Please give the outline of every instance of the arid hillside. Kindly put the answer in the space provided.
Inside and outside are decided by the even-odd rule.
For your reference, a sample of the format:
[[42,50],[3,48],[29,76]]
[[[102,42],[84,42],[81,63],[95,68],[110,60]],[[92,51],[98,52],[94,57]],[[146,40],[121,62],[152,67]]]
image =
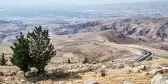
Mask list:
[[133,18],[129,18],[118,20],[104,20],[98,21],[82,22],[78,22],[62,26],[62,27],[56,29],[55,34],[62,35],[78,33],[83,32],[103,31],[108,30],[115,30],[123,34],[132,36],[133,37],[140,41],[145,42],[152,42],[167,41],[167,34],[168,34],[167,30],[167,26],[168,19],[167,17],[161,18],[149,18],[135,17]]
[[[51,84],[63,82],[67,82],[67,84],[83,84],[87,80],[94,80],[100,83],[97,84],[125,84],[125,82],[129,82],[135,84],[150,84],[152,78],[158,73],[163,73],[159,71],[161,70],[165,73],[167,73],[165,68],[168,63],[166,62],[168,57],[167,44],[167,18],[152,19],[140,18],[134,19],[127,19],[116,21],[106,21],[82,23],[82,27],[81,24],[70,26],[66,26],[70,29],[77,29],[79,28],[78,32],[70,34],[64,35],[50,35],[51,41],[57,53],[51,60],[45,69],[48,72],[52,73],[43,78],[35,77],[31,79],[24,79],[25,83],[21,82],[18,84],[24,84],[33,82],[43,84]],[[14,80],[21,81],[23,74],[17,67],[12,65],[9,59],[9,57],[13,54],[10,47],[13,44],[9,42],[10,43],[1,43],[0,48],[0,53],[5,53],[5,57],[9,60],[7,66],[0,67],[1,74],[0,76],[3,82],[8,82],[4,84],[11,84],[7,80]],[[86,32],[82,31],[87,30],[88,28],[92,29]],[[83,62],[87,60],[87,64]],[[54,32],[59,32],[57,31],[51,31]],[[104,74],[105,75],[99,75]]]

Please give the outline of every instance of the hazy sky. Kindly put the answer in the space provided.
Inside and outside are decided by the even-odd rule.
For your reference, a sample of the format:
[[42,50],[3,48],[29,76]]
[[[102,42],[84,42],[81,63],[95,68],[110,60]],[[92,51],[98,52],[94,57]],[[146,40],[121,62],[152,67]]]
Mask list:
[[103,4],[118,3],[122,3],[137,2],[152,1],[164,1],[162,0],[0,0],[0,6],[34,6],[49,5],[66,5],[64,4],[69,5],[71,5],[78,4],[76,5],[80,4],[78,5],[83,4]]

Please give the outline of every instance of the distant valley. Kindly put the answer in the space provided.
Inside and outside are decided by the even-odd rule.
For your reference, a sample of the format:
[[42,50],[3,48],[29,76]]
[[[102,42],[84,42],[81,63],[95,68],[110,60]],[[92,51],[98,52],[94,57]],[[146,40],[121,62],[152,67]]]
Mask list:
[[[30,31],[36,26],[41,25],[45,28],[47,28],[51,31],[50,35],[62,35],[73,34],[83,32],[103,31],[106,30],[116,30],[124,34],[128,35],[139,36],[143,36],[148,37],[143,39],[146,39],[151,38],[150,35],[146,34],[141,34],[142,31],[150,31],[150,27],[148,30],[144,29],[145,28],[151,25],[155,27],[162,26],[163,26],[167,23],[167,19],[166,17],[168,14],[167,8],[168,10],[167,2],[165,1],[161,1],[163,2],[155,2],[147,3],[149,2],[133,3],[122,4],[122,7],[120,4],[116,4],[98,5],[82,6],[63,8],[62,9],[51,7],[53,8],[42,7],[44,8],[28,8],[24,9],[20,8],[19,9],[15,8],[0,8],[0,42],[11,42],[14,40],[15,36],[19,35],[20,32],[25,32]],[[151,39],[154,40],[158,40],[158,37],[157,39],[158,33],[156,36]],[[132,28],[128,29],[127,28],[128,26]],[[142,30],[140,29],[138,28],[142,28]],[[164,16],[165,18],[162,17]],[[129,21],[124,21],[127,20]],[[158,32],[160,31],[159,29]]]

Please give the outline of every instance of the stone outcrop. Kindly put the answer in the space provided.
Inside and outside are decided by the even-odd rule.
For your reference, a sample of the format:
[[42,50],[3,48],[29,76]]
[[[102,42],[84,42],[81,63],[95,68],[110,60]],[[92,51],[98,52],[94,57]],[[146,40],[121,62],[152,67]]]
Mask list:
[[85,83],[83,84],[100,84],[96,81],[92,80],[88,80],[83,82]]
[[152,69],[152,70],[148,72],[153,75],[154,75],[158,73],[163,73],[163,69]]
[[152,84],[168,84],[168,75],[164,75],[158,74],[152,78],[151,83]]

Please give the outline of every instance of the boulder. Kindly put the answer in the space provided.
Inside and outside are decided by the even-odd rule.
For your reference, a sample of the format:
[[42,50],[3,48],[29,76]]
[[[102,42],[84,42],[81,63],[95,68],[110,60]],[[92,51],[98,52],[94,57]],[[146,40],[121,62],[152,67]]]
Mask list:
[[25,74],[24,73],[23,71],[17,71],[16,74],[17,76],[21,76]]
[[20,83],[21,81],[21,84],[25,84],[27,82],[25,80],[21,79]]
[[126,74],[130,74],[132,71],[133,70],[127,69],[123,72]]
[[142,66],[134,67],[132,70],[132,72],[136,73],[140,73],[144,71],[145,69],[146,71],[146,66],[144,65],[140,65]]
[[152,69],[149,73],[153,75],[156,75],[158,73],[163,73],[163,69]]
[[16,76],[17,72],[16,74],[16,71],[11,71],[10,74],[10,76]]
[[142,65],[137,68],[140,70],[146,70],[147,67],[144,65]]
[[140,73],[140,69],[135,67],[135,68],[132,69],[132,72],[136,73]]
[[4,73],[4,76],[10,76],[11,75],[9,71],[8,73]]
[[66,84],[66,81],[61,81],[57,84]]
[[29,78],[34,76],[33,75],[31,72],[30,72],[25,72],[25,76]]
[[134,67],[139,70],[144,70],[142,71],[146,70],[146,66],[145,65],[141,65],[137,67]]
[[70,73],[67,72],[63,69],[54,69],[56,70],[52,70],[52,74],[57,77],[63,77],[68,75]]
[[143,72],[142,75],[145,75],[143,76],[148,75],[150,74],[147,72]]
[[168,84],[168,75],[164,75],[158,74],[152,78],[151,83],[152,84]]
[[85,83],[83,84],[99,84],[97,81],[93,80],[88,80],[83,82]]
[[123,84],[134,84],[129,82],[125,81],[127,82],[123,82]]
[[[47,80],[46,83],[40,83],[43,84],[54,84],[54,81],[52,80]],[[56,83],[55,82],[55,84],[56,84]]]
[[162,67],[164,73],[168,73],[168,67]]
[[106,71],[107,70],[103,69],[101,71],[100,69],[99,75],[102,77],[106,76]]
[[133,67],[131,68],[135,67],[135,65],[131,63],[127,64],[125,64],[125,67]]
[[98,74],[98,77],[103,77],[107,75],[107,74],[106,70],[102,68],[103,69],[100,69],[94,73]]
[[[78,80],[74,82],[76,83],[74,84],[84,84],[82,83],[83,81],[82,80]],[[71,83],[72,84],[73,84],[73,79]]]
[[0,76],[4,76],[4,73],[0,71]]
[[131,67],[126,67],[123,73],[128,74],[130,74],[132,72],[133,68]]
[[125,67],[124,64],[120,64],[116,65],[117,70],[118,69],[121,69]]

